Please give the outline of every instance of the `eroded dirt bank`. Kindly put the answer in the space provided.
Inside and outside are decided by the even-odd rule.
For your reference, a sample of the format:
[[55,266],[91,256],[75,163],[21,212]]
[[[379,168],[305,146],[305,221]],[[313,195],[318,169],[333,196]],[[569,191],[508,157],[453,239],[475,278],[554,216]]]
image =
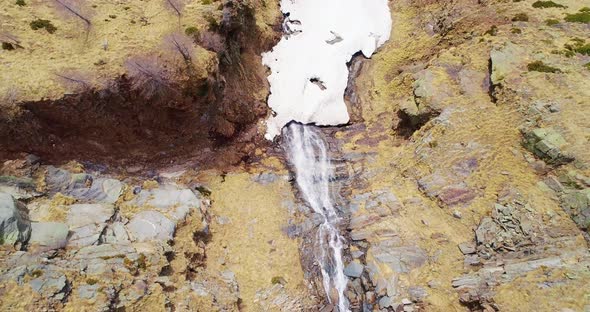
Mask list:
[[[69,59],[62,60],[50,54],[55,60],[51,70],[39,66],[40,75],[44,75],[66,91],[62,96],[56,95],[49,85],[29,86],[37,91],[37,98],[16,88],[8,89],[2,97],[0,136],[1,158],[8,159],[21,152],[34,153],[47,162],[59,163],[74,159],[109,164],[168,163],[172,160],[189,159],[203,163],[213,162],[218,148],[228,154],[226,165],[239,162],[250,154],[250,148],[243,143],[256,141],[259,120],[267,116],[266,99],[267,93],[266,70],[260,63],[260,53],[269,49],[279,37],[280,14],[271,15],[258,2],[227,1],[218,5],[218,11],[190,13],[193,18],[183,17],[187,27],[169,30],[152,50],[140,49],[123,60],[109,59],[109,64],[100,54],[96,56],[96,68],[121,66],[117,71],[104,69],[95,76],[84,73],[85,68],[61,67],[59,62],[70,63]],[[10,68],[2,72],[7,78],[6,84],[22,79],[22,73],[14,68],[26,53],[35,53],[35,48],[28,47],[29,41],[19,41],[19,48],[2,51]],[[41,13],[51,9],[35,3],[17,10],[28,10],[31,5],[34,13]],[[97,48],[90,46],[80,54],[91,53]],[[26,32],[16,21],[13,26],[17,31]],[[24,71],[42,61],[34,59]],[[46,36],[68,36],[59,31]],[[99,33],[103,30],[96,26],[90,31]],[[3,42],[13,42],[6,34]],[[222,149],[228,143],[233,145],[231,149]],[[129,36],[143,34],[131,31]],[[69,40],[75,42],[81,39],[73,37]],[[129,50],[139,48],[130,44]],[[124,17],[134,17],[133,12]],[[172,15],[169,19],[173,22],[176,18]]]

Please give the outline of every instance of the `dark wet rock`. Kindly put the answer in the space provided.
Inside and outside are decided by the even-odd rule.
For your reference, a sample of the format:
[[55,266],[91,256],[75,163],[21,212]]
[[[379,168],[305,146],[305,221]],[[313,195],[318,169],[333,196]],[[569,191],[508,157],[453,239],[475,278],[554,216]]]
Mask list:
[[17,201],[12,195],[5,193],[0,193],[0,244],[6,244],[13,245],[19,243],[25,243],[29,240],[31,233],[31,226],[25,205]]
[[357,278],[361,276],[363,272],[364,268],[364,266],[358,262],[354,261],[350,263],[344,268],[344,274],[347,276]]
[[33,222],[31,225],[31,236],[28,244],[33,246],[38,245],[42,250],[49,249],[47,250],[64,248],[67,243],[69,231],[69,228],[67,224],[56,222]]
[[522,130],[524,138],[523,145],[530,151],[538,157],[542,159],[549,164],[556,165],[561,165],[573,161],[574,157],[568,154],[564,149],[567,145],[567,143],[560,133],[552,128],[537,128],[530,130]]

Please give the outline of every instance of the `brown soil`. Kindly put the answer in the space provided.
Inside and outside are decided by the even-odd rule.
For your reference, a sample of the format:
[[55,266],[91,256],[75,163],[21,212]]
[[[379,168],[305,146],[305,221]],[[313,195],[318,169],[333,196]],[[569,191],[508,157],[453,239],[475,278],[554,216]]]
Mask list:
[[270,48],[278,37],[263,32],[251,8],[229,2],[224,8],[224,16],[215,32],[210,33],[223,47],[215,49],[201,37],[196,43],[217,53],[217,63],[207,65],[208,78],[201,75],[192,75],[183,62],[172,62],[179,57],[170,54],[178,51],[162,51],[158,57],[170,78],[165,85],[159,83],[153,92],[153,79],[139,81],[130,73],[124,74],[100,89],[88,88],[75,94],[67,94],[56,100],[30,101],[18,104],[17,112],[4,110],[0,114],[0,160],[15,158],[20,153],[31,153],[39,156],[47,163],[63,163],[73,159],[95,163],[132,165],[138,163],[170,164],[172,158],[176,162],[190,160],[207,165],[225,165],[239,162],[253,152],[246,143],[259,137],[256,122],[267,114],[265,102],[268,91],[266,72],[260,61],[260,53]]

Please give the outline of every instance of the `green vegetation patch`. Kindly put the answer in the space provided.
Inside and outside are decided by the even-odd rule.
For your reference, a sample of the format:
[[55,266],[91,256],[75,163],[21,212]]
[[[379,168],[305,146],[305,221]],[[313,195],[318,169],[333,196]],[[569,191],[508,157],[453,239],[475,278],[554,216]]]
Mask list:
[[208,29],[212,31],[219,29],[219,24],[217,20],[214,16],[210,15],[209,15],[205,17],[205,18],[208,24]]
[[522,32],[523,31],[519,28],[512,28],[511,31],[511,33],[516,34],[521,34]]
[[521,21],[524,22],[528,22],[529,20],[529,18],[527,14],[523,13],[517,13],[512,19],[513,22]]
[[528,71],[534,71],[548,73],[559,73],[562,71],[559,69],[545,64],[541,61],[534,61],[536,62],[529,63],[527,66]]
[[532,6],[535,8],[566,8],[566,6],[556,3],[552,1],[537,1],[532,4]]
[[584,7],[580,9],[579,12],[590,12],[590,7]]
[[2,42],[1,46],[3,50],[7,50],[10,51],[15,49],[15,47],[10,43],[6,42]]
[[53,34],[57,29],[51,22],[51,21],[43,19],[39,19],[32,21],[30,24],[31,29],[36,30],[44,28],[48,33]]
[[485,32],[484,34],[492,36],[496,36],[498,32],[498,27],[496,25],[492,25],[490,29]]
[[548,19],[544,21],[547,26],[553,26],[559,24],[559,20],[555,19]]
[[578,38],[573,38],[572,40],[571,38],[571,43],[568,43],[564,45],[565,50],[565,55],[569,57],[574,56],[576,52],[577,53],[584,55],[589,55],[590,57],[590,45],[589,43],[585,43],[585,40]]
[[25,6],[26,4],[24,0],[16,0],[15,4],[19,6]]
[[185,34],[188,36],[193,38],[194,39],[198,39],[200,33],[198,28],[193,26],[192,26],[185,28]]
[[589,11],[585,11],[583,12],[572,14],[567,14],[565,18],[565,21],[574,23],[590,23],[590,13]]
[[589,62],[584,65],[584,67],[589,70],[590,70],[590,62]]

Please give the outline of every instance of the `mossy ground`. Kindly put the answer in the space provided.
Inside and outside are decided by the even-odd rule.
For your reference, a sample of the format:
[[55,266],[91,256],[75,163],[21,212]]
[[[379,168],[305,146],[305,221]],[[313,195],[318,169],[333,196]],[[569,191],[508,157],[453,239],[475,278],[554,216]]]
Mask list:
[[[344,148],[355,153],[367,152],[376,157],[368,162],[366,170],[379,172],[361,192],[384,188],[389,189],[403,201],[409,202],[397,217],[392,217],[375,226],[396,229],[403,241],[419,245],[438,261],[409,274],[410,284],[428,288],[427,311],[462,311],[456,292],[450,285],[453,278],[469,271],[463,264],[463,256],[456,247],[459,243],[473,240],[473,232],[482,217],[488,215],[501,190],[508,187],[522,191],[540,216],[555,215],[564,228],[575,232],[575,226],[551,195],[538,186],[540,177],[522,157],[526,152],[521,146],[521,136],[517,127],[526,120],[518,112],[516,102],[526,106],[532,103],[509,96],[493,99],[483,84],[468,94],[464,92],[442,104],[449,108],[445,121],[428,123],[406,140],[399,137],[395,128],[396,112],[404,102],[414,97],[414,74],[425,68],[435,74],[434,86],[446,86],[442,89],[465,88],[450,81],[448,75],[439,74],[438,70],[480,72],[483,79],[489,70],[489,52],[492,47],[511,41],[527,50],[515,72],[526,73],[528,62],[543,61],[568,73],[562,80],[547,78],[545,73],[532,72],[525,78],[519,75],[509,87],[535,86],[533,90],[527,90],[532,97],[529,101],[546,101],[556,94],[567,94],[567,100],[555,122],[564,128],[572,148],[586,163],[590,158],[582,147],[587,141],[589,108],[586,100],[589,90],[579,82],[588,80],[588,74],[583,70],[584,58],[577,56],[574,63],[562,55],[552,55],[550,51],[559,48],[574,36],[584,34],[584,28],[573,24],[565,29],[548,30],[544,20],[563,20],[563,12],[571,14],[588,5],[589,1],[559,1],[568,8],[551,8],[544,10],[530,10],[533,1],[509,2],[475,9],[463,4],[462,10],[476,11],[455,25],[455,30],[442,39],[437,35],[428,34],[429,19],[421,20],[419,10],[434,12],[441,9],[439,4],[414,9],[406,2],[392,4],[393,27],[391,40],[364,67],[356,82],[366,131],[349,138],[344,129],[338,136],[347,142]],[[496,302],[503,311],[522,311],[521,302],[535,302],[537,311],[552,311],[558,306],[579,310],[589,302],[587,291],[579,291],[580,282],[575,281],[558,288],[539,289],[527,275],[499,288]],[[464,181],[477,190],[478,195],[473,201],[455,208],[441,208],[437,202],[425,196],[414,180],[454,166],[463,159],[472,158],[478,159],[478,169]],[[473,36],[461,36],[461,27],[468,24],[471,18],[475,24],[468,30]],[[440,282],[441,287],[430,288],[425,285],[430,281]],[[576,241],[582,249],[586,245],[580,235]],[[461,219],[452,217],[453,209],[461,212]],[[518,294],[528,294],[518,300],[509,299]],[[369,138],[380,143],[366,145]],[[495,36],[489,36],[493,24]],[[443,240],[431,239],[442,235]],[[481,148],[470,149],[473,144]],[[566,295],[570,291],[578,295]]]

